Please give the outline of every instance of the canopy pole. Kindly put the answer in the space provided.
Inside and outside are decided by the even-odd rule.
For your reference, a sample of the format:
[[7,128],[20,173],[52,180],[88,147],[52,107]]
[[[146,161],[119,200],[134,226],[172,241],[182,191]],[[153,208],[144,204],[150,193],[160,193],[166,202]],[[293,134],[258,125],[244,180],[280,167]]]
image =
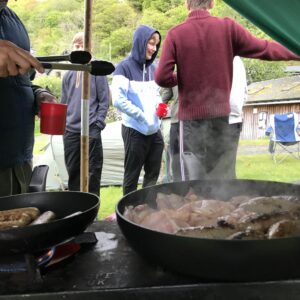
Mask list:
[[[80,176],[80,190],[83,192],[89,192],[89,110],[90,88],[90,77],[88,72],[83,72],[82,92],[81,111],[81,153]],[[84,50],[91,52],[91,30],[92,0],[85,0],[85,10],[84,33]]]

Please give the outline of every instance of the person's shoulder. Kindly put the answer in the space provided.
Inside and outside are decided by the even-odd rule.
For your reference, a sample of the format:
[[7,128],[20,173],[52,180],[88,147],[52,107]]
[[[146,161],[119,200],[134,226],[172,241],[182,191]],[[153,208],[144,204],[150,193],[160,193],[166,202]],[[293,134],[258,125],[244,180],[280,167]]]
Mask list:
[[113,76],[119,75],[123,75],[125,71],[125,70],[124,66],[125,68],[123,61],[120,62],[116,65],[115,70],[113,73]]
[[214,27],[218,27],[226,32],[230,32],[233,33],[245,31],[245,28],[235,20],[229,17],[212,17],[211,19],[211,23],[214,24]]
[[116,65],[115,70],[113,74],[114,76],[117,75],[122,75],[126,77],[128,76],[128,73],[130,69],[134,68],[134,64],[132,60],[128,57],[121,61]]
[[175,25],[168,30],[168,33],[177,32],[175,31],[179,30],[187,25],[187,21],[186,20],[182,22],[176,25]]
[[115,71],[114,73],[118,71],[126,69],[129,64],[130,66],[128,58],[126,58],[117,63],[115,67]]
[[[236,26],[234,25],[238,24],[236,21],[229,17],[222,17],[214,16],[210,15],[208,19],[207,17],[207,22],[219,23],[225,25],[232,26]],[[190,26],[190,24],[189,20],[186,20],[172,27],[168,30],[168,34],[171,35],[174,33],[184,30],[185,28]]]
[[211,16],[209,20],[213,22],[217,22],[225,24],[237,24],[237,22],[233,19],[229,17],[225,16],[227,17]]
[[229,26],[233,28],[242,28],[244,27],[235,20],[229,17],[222,17],[224,18],[219,18],[222,22],[228,26]]

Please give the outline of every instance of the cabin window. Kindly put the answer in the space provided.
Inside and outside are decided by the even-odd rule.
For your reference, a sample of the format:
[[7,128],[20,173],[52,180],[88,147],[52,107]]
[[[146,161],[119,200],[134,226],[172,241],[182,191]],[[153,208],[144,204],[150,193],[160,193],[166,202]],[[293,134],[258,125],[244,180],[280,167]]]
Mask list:
[[264,111],[260,112],[259,111],[258,118],[258,128],[264,130],[265,130],[267,125],[267,121],[268,113]]

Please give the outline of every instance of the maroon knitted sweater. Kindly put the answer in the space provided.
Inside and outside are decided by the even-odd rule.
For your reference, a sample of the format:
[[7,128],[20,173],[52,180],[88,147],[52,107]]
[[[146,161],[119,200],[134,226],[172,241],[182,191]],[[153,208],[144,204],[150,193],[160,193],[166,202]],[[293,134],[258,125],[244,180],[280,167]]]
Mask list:
[[[297,56],[276,42],[269,41],[256,38],[240,25],[231,19],[227,18],[219,18],[211,16],[209,12],[205,10],[193,10],[189,15],[185,22],[178,25],[169,30],[165,39],[159,63],[155,75],[155,80],[157,84],[163,87],[172,87],[178,84],[179,94],[179,111],[178,115],[180,120],[193,120],[228,116],[230,112],[229,98],[231,88],[233,68],[233,58],[237,55],[243,57],[254,58],[266,60],[300,60]],[[177,69],[177,77],[174,72],[175,64]]]

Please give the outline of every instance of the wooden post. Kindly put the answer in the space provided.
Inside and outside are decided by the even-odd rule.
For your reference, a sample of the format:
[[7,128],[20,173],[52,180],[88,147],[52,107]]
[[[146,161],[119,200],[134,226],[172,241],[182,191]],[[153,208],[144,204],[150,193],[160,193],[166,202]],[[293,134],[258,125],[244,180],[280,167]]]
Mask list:
[[[80,190],[83,192],[89,192],[89,110],[90,88],[90,76],[88,72],[84,72],[83,76],[82,89],[81,114],[81,154],[80,177]],[[91,25],[92,17],[91,19],[92,11],[92,0],[85,0],[85,13],[84,36],[84,50],[91,52]]]

